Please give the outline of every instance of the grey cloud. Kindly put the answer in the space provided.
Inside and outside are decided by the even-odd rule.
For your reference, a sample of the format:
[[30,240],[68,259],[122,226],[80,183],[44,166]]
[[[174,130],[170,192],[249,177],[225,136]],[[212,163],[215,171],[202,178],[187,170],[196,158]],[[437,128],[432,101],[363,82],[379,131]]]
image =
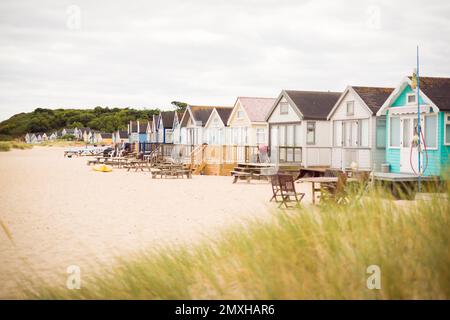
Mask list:
[[[237,95],[276,96],[282,88],[314,90],[342,90],[347,84],[364,85],[393,86],[404,76],[410,73],[415,64],[415,45],[421,45],[423,71],[429,75],[449,76],[450,72],[448,60],[450,45],[445,37],[450,31],[450,5],[448,1],[403,0],[399,1],[327,1],[323,0],[305,1],[274,0],[188,1],[71,1],[45,0],[41,1],[3,0],[0,4],[0,120],[18,112],[30,111],[37,107],[92,107],[97,105],[155,107],[168,108],[171,100],[180,100],[195,103],[231,105]],[[81,14],[81,27],[78,31],[68,28],[68,8],[72,5],[79,6]]]

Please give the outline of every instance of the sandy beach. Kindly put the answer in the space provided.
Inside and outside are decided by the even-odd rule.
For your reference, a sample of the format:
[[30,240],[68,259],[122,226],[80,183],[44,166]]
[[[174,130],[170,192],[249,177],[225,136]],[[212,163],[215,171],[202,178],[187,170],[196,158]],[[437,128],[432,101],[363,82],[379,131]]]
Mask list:
[[0,228],[0,298],[21,298],[17,281],[22,278],[31,279],[42,279],[56,285],[65,286],[64,277],[68,265],[80,265],[83,275],[95,272],[98,265],[111,265],[116,257],[123,257],[141,250],[170,243],[192,243],[204,236],[214,237],[218,230],[253,217],[268,217],[275,205],[268,202],[271,194],[270,184],[261,182],[232,184],[232,177],[196,176],[191,179],[151,179],[149,172],[137,172],[118,169],[111,173],[97,173],[86,165],[87,158],[63,158],[63,148],[36,147],[31,150],[15,150],[0,154],[0,218],[11,234],[12,242],[4,231]]

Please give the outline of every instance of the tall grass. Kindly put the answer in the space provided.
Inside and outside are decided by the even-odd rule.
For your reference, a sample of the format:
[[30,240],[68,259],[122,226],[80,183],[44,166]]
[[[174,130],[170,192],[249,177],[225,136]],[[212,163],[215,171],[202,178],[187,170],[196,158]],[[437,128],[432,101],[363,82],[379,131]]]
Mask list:
[[[228,229],[215,240],[206,240],[193,248],[185,246],[175,246],[152,250],[126,260],[120,260],[113,269],[84,281],[81,290],[68,290],[61,286],[47,286],[43,283],[35,283],[26,290],[29,298],[71,299],[226,299],[440,299],[450,299],[450,208],[448,198],[435,199],[421,202],[395,202],[372,192],[371,197],[364,197],[345,205],[330,204],[318,207],[304,207],[296,210],[276,211],[271,221],[255,221]],[[366,283],[368,277],[367,268],[371,265],[378,265],[381,271],[381,290],[368,290]]]
[[0,141],[0,151],[4,152],[9,151],[12,149],[20,149],[22,150],[27,149],[31,149],[33,146],[20,141]]

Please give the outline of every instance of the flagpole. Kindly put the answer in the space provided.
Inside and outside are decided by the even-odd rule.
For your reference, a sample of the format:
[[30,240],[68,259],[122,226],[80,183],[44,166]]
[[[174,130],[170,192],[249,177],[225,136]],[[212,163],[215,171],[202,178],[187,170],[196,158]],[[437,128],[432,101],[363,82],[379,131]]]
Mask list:
[[417,150],[418,156],[418,192],[421,192],[421,157],[420,159],[421,153],[421,126],[420,115],[421,117],[420,110],[420,82],[419,61],[419,46],[417,46],[417,100],[418,120],[418,146]]

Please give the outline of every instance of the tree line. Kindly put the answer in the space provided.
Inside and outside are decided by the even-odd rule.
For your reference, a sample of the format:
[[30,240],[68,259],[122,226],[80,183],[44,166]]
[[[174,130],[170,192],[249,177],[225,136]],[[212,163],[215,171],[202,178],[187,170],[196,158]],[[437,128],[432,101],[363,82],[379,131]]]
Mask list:
[[[98,106],[93,109],[55,109],[37,108],[33,112],[17,114],[6,120],[0,123],[0,140],[8,140],[22,136],[29,132],[52,132],[64,128],[87,127],[104,132],[112,132],[121,129],[126,129],[128,121],[141,120],[145,121],[150,120],[156,115],[160,113],[160,108],[148,109],[116,108],[102,107]],[[176,111],[182,111],[186,108],[187,104],[182,102],[174,101],[171,103]]]

